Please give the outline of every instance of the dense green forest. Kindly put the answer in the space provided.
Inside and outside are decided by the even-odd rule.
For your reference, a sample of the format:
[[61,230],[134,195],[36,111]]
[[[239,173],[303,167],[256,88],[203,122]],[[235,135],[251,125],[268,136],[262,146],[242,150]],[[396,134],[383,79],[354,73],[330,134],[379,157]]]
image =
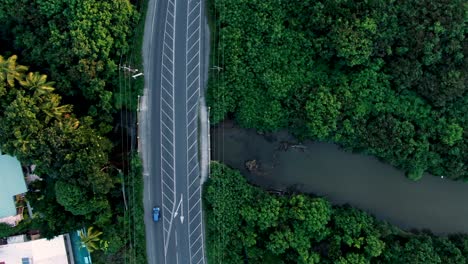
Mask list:
[[323,198],[300,194],[275,195],[249,184],[240,173],[216,162],[212,162],[210,178],[204,187],[204,205],[207,217],[207,252],[209,263],[237,264],[242,263],[306,263],[310,264],[317,263],[359,264],[372,263],[409,263],[416,264],[454,263],[464,264],[468,259],[468,236],[464,235],[436,236],[428,232],[413,231],[409,232],[377,220],[366,212],[347,206],[333,206]]
[[143,87],[118,68],[119,64],[133,64],[141,67],[140,52],[133,52],[140,49],[142,21],[140,13],[145,11],[147,1],[111,0],[36,0],[0,0],[0,70],[0,148],[3,152],[17,157],[23,166],[36,165],[35,173],[44,179],[31,184],[27,196],[34,210],[34,218],[22,222],[18,227],[11,229],[1,226],[1,236],[32,230],[39,230],[43,236],[50,238],[56,235],[92,226],[97,234],[102,233],[94,242],[93,263],[146,263],[143,217],[141,165],[134,146],[135,139],[131,140],[135,111],[137,107],[137,95]]
[[410,179],[419,179],[425,171],[453,179],[468,179],[468,90],[467,85],[468,59],[467,22],[468,6],[464,0],[381,0],[364,1],[344,0],[263,0],[237,1],[211,0],[211,19],[214,36],[212,62],[214,69],[210,79],[208,97],[213,124],[232,117],[243,127],[266,131],[287,128],[301,139],[335,142],[347,149],[373,155],[406,171]]

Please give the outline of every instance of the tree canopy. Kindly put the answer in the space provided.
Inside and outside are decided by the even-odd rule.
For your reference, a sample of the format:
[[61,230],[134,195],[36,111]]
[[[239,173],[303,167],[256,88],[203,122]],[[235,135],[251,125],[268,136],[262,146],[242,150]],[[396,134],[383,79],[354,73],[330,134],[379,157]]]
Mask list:
[[346,148],[374,155],[406,171],[410,178],[419,179],[425,171],[452,179],[468,179],[468,85],[466,3],[461,0],[354,1],[350,0],[264,0],[238,1],[216,0],[210,4],[211,13],[214,23],[214,51],[211,64],[221,67],[210,76],[208,95],[212,122],[217,123],[227,117],[233,117],[243,127],[266,131],[287,128],[299,138],[335,142]]
[[379,221],[364,211],[348,206],[333,206],[324,198],[301,194],[288,194],[283,195],[271,194],[257,187],[251,186],[240,173],[220,163],[212,162],[210,178],[206,184],[203,195],[207,219],[207,249],[209,263],[301,263],[305,264],[320,263],[360,264],[369,263],[452,263],[463,264],[468,258],[468,235],[435,236],[427,232],[409,232]]
[[24,62],[44,71],[45,70],[56,83],[55,87],[61,95],[71,98],[82,98],[78,114],[87,114],[99,119],[109,122],[116,107],[122,107],[116,103],[120,92],[118,85],[118,67],[120,56],[128,52],[129,48],[128,40],[132,33],[131,29],[136,25],[139,15],[129,0],[100,0],[62,1],[40,0],[36,1],[20,0],[5,0],[0,3],[0,32],[14,50],[19,51]]

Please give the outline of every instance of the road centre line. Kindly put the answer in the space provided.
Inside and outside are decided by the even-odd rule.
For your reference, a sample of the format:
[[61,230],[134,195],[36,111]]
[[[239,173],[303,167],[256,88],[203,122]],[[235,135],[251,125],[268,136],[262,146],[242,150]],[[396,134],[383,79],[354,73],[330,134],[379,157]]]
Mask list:
[[[172,64],[172,71],[167,67],[163,60],[161,71],[161,100],[169,106],[170,106],[163,97],[163,91],[168,94],[170,99],[172,99],[174,106],[174,99],[173,95],[174,85],[174,55],[175,39],[168,32],[168,27],[172,28],[172,32],[175,37],[175,31],[174,29],[176,17],[169,9],[171,3],[170,0],[166,10],[166,16],[164,25],[163,46],[162,55],[167,57]],[[169,107],[172,111],[172,118],[162,108],[160,112],[167,116],[167,118],[171,121],[173,129],[169,129],[172,133],[173,141],[169,140],[163,131],[160,125],[161,141],[161,149],[170,153],[164,146],[162,139],[164,137],[172,147],[174,156],[170,154],[173,161],[172,167],[170,164],[164,157],[163,153],[161,153],[161,161],[166,162],[172,170],[173,175],[171,175],[161,167],[162,175],[161,179],[163,183],[161,186],[161,190],[163,194],[172,204],[174,207],[175,193],[175,182],[172,178],[175,173],[175,158],[174,160],[175,152],[174,137],[175,123],[174,125],[175,113],[173,107]],[[164,249],[164,259],[167,263],[167,253],[169,241],[171,235],[172,219],[169,221],[163,216],[165,221],[163,221],[163,228],[165,232],[163,237]],[[165,173],[169,179],[173,181],[173,189],[165,182]],[[167,82],[172,90],[172,95],[162,83],[163,78]],[[166,188],[174,195],[174,199],[169,199],[164,190]],[[172,77],[172,81],[169,81],[166,77],[163,69],[165,68]],[[166,54],[165,49],[166,45],[169,50],[172,50],[172,59]],[[164,199],[162,206],[169,212],[171,212],[164,202]],[[161,123],[168,127],[164,121],[161,113]],[[168,40],[172,40],[172,49],[169,47]],[[172,16],[172,23],[169,23],[170,19],[169,15]],[[174,12],[176,10],[174,2],[173,4]],[[165,228],[168,222],[169,228]]]

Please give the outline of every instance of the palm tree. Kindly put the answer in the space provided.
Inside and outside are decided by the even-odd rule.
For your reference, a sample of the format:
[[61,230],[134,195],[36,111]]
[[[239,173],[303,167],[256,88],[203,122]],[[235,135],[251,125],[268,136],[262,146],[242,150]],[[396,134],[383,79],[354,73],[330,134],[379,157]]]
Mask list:
[[82,230],[80,230],[79,236],[80,236],[82,247],[86,247],[90,253],[91,252],[100,249],[101,239],[98,237],[103,233],[100,231],[94,231],[92,226],[88,228],[87,233]]
[[37,97],[51,92],[54,91],[53,84],[54,86],[55,82],[47,82],[47,75],[43,74],[42,75],[37,72],[32,73],[30,71],[24,80],[20,80],[19,83],[24,87],[34,91],[34,97]]
[[40,103],[39,107],[43,113],[44,112],[46,115],[45,119],[45,123],[48,123],[52,118],[56,118],[59,122],[61,122],[64,115],[69,114],[72,110],[72,105],[60,105],[60,102],[61,98],[59,95],[55,94],[50,94],[46,100],[41,104]]
[[27,66],[20,65],[16,63],[17,57],[16,55],[11,55],[6,61],[3,56],[0,56],[0,81],[4,82],[6,80],[8,85],[11,87],[14,87],[14,80],[16,80],[20,81],[24,75],[28,68]]

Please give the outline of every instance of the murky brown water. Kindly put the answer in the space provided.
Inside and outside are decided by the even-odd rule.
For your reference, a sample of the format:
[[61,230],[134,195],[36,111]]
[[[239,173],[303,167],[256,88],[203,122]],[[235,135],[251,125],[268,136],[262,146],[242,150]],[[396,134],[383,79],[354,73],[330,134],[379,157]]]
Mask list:
[[[222,126],[212,128],[211,133],[212,160],[218,160],[232,167],[240,170],[253,183],[266,188],[280,189],[284,190],[290,186],[294,186],[301,191],[308,192],[323,196],[334,203],[340,204],[347,203],[372,213],[378,218],[399,226],[405,228],[431,229],[434,233],[450,233],[459,232],[468,233],[468,183],[455,182],[437,177],[426,175],[418,182],[413,182],[405,178],[404,173],[389,165],[383,163],[372,157],[342,151],[334,144],[307,142],[300,146],[289,146],[285,151],[283,141],[295,142],[294,138],[285,132],[264,135],[258,135],[255,131],[242,129],[233,126],[232,122],[227,122]],[[256,160],[259,165],[256,173],[250,173],[246,168],[244,163],[249,160]]]

